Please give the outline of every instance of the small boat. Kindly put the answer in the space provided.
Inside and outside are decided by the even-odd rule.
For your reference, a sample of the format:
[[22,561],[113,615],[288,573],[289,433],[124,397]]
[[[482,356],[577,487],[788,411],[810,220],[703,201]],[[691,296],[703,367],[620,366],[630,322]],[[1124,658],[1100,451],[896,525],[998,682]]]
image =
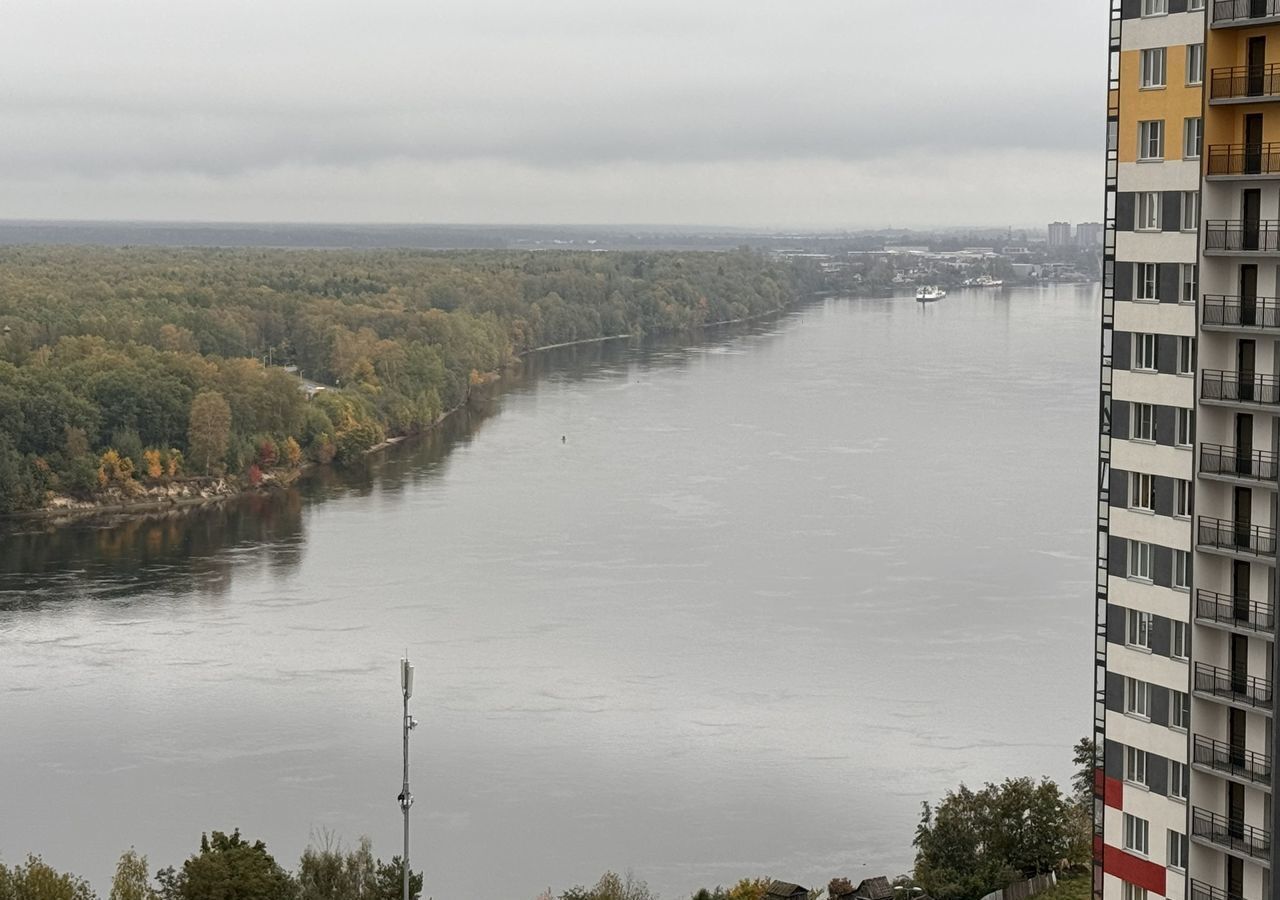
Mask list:
[[982,275],[972,280],[972,286],[983,288],[994,288],[1003,286],[1003,281],[995,278],[989,275]]
[[946,291],[941,289],[936,286],[922,286],[916,290],[916,300],[920,302],[928,302],[940,300],[946,296]]

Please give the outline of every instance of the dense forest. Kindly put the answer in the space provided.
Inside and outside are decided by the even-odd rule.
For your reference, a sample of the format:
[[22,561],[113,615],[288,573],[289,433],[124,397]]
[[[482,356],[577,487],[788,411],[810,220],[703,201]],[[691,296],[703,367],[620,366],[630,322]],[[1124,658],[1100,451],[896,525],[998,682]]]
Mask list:
[[[818,272],[804,263],[756,253],[640,253],[348,251],[37,247],[0,248],[0,513],[42,507],[51,496],[138,495],[146,485],[230,475],[252,484],[277,468],[353,460],[389,435],[413,435],[466,401],[470,388],[538,347],[610,336],[682,331],[777,310],[820,286]],[[325,388],[311,397],[299,375]]]

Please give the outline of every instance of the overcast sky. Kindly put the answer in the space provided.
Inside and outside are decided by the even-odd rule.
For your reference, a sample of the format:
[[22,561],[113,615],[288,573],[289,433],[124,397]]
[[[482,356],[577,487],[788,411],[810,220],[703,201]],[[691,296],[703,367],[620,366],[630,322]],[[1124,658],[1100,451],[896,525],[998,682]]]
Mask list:
[[0,31],[0,217],[365,222],[714,224],[756,226],[1040,225],[1049,219],[1094,220],[1100,218],[1107,6],[1103,0],[1048,3],[1018,0],[141,0],[3,0]]

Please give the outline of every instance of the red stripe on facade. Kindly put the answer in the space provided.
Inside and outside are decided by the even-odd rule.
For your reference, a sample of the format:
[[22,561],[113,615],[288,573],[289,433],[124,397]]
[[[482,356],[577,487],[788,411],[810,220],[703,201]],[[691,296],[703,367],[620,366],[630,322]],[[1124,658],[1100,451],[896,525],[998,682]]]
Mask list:
[[1123,782],[1118,779],[1107,777],[1104,781],[1104,797],[1105,805],[1117,809],[1123,809]]
[[1107,845],[1104,849],[1103,860],[1103,871],[1155,894],[1163,896],[1166,890],[1166,869],[1160,865],[1132,855],[1118,848]]

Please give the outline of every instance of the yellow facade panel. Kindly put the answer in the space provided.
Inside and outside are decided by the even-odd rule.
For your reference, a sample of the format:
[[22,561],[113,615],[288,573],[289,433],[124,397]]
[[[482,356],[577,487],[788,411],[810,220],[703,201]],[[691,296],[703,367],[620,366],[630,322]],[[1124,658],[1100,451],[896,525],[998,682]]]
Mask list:
[[1136,161],[1138,157],[1138,122],[1152,120],[1162,120],[1166,122],[1165,156],[1168,160],[1181,158],[1182,137],[1184,119],[1201,116],[1203,92],[1202,85],[1186,85],[1186,52],[1185,45],[1167,48],[1166,58],[1166,88],[1145,89],[1141,87],[1141,50],[1122,52],[1120,62],[1120,99],[1122,113],[1119,132],[1119,160],[1123,163]]

